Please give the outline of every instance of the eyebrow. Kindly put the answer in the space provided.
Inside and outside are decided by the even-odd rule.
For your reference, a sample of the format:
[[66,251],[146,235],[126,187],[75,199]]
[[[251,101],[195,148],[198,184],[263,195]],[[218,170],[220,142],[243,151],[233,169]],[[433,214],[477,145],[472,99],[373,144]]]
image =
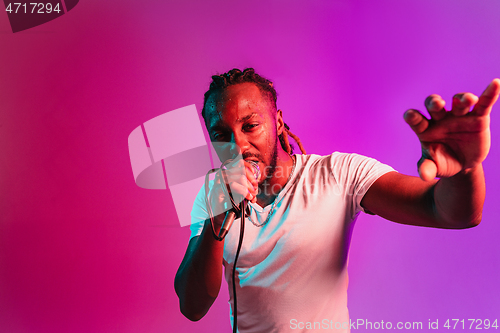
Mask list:
[[253,113],[251,114],[246,116],[242,118],[237,120],[237,121],[241,123],[242,122],[244,122],[253,117],[258,115],[257,113]]
[[[237,120],[238,123],[242,123],[248,120],[253,117],[258,115],[258,113],[252,113],[248,115],[238,119]],[[219,123],[214,124],[216,125],[210,127],[209,130],[210,131],[218,130],[223,129],[226,127],[223,125],[219,125]]]

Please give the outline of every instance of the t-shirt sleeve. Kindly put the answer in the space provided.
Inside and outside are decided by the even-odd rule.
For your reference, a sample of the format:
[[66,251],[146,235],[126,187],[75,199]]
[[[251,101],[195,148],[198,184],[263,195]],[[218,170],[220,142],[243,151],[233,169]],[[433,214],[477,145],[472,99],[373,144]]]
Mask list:
[[[205,194],[205,186],[204,184],[196,196],[191,213],[191,223],[190,228],[191,232],[190,239],[201,234],[204,226],[204,221],[209,218],[209,216],[206,205]],[[209,188],[213,183],[213,181],[210,181]]]
[[366,212],[360,204],[365,194],[371,186],[378,178],[387,173],[395,170],[391,167],[376,160],[371,158],[356,154],[335,153],[331,155],[332,157],[333,169],[338,178],[338,183],[344,188],[346,198],[349,202],[351,209],[352,217],[362,211]]

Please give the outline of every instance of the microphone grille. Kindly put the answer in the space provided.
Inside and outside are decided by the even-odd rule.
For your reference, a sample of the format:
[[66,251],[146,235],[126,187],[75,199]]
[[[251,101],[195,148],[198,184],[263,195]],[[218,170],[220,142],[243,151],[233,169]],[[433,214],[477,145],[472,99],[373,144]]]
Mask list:
[[259,180],[260,176],[260,168],[256,162],[252,161],[246,161],[251,164],[254,169],[254,175],[257,180]]

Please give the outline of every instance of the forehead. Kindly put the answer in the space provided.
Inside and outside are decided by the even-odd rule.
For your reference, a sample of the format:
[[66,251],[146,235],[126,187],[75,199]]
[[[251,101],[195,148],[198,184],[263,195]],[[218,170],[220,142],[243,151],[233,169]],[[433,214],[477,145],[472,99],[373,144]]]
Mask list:
[[221,92],[213,93],[209,98],[205,106],[206,112],[206,123],[209,131],[216,126],[228,125],[228,123],[239,120],[252,114],[256,114],[265,117],[272,115],[273,108],[266,94],[263,94],[256,84],[252,83],[241,83],[230,86]]

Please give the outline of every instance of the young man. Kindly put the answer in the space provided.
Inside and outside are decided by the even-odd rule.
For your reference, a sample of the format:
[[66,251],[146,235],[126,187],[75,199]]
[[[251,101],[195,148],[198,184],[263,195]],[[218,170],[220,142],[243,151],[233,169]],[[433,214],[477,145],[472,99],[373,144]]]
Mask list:
[[[500,92],[500,79],[494,79],[479,98],[470,93],[454,95],[451,111],[446,111],[441,96],[429,95],[425,104],[432,119],[427,119],[416,110],[408,110],[403,116],[421,142],[423,153],[418,165],[420,178],[399,174],[388,166],[361,155],[336,153],[326,156],[294,154],[288,142],[289,131],[276,104],[276,93],[271,82],[257,75],[253,69],[240,70],[234,69],[223,75],[215,76],[204,101],[203,116],[212,141],[221,143],[218,153],[222,161],[242,155],[245,172],[227,179],[234,195],[240,195],[249,200],[243,242],[236,268],[237,325],[239,332],[287,332],[308,327],[299,327],[297,323],[320,323],[335,326],[336,331],[349,332],[347,304],[347,258],[352,225],[361,210],[399,223],[440,228],[466,228],[479,225],[485,194],[485,188],[482,164],[490,148],[489,114]],[[239,223],[235,222],[223,242],[215,239],[207,210],[204,187],[195,201],[192,214],[194,224],[187,251],[175,278],[175,289],[179,298],[181,311],[189,320],[200,320],[206,313],[219,293],[224,265],[227,284],[232,284],[232,270],[240,232]],[[227,207],[227,199],[219,176],[209,185],[211,207]],[[226,214],[221,213],[214,217],[215,234],[219,230]],[[230,305],[234,310],[234,295],[230,287]],[[252,163],[257,163],[261,172],[258,178]]]

